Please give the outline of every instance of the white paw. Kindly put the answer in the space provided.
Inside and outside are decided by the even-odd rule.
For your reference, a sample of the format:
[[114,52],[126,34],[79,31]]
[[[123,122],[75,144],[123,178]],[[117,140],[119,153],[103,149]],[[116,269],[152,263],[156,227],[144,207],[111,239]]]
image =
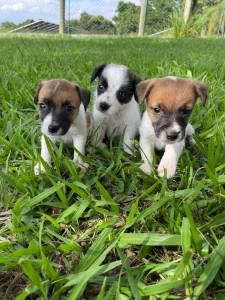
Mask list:
[[150,175],[152,171],[152,170],[149,164],[147,163],[143,163],[140,167],[140,168],[145,174]]
[[76,160],[74,160],[75,165],[81,169],[81,170],[85,171],[89,168],[89,164],[85,162],[80,159]]
[[189,136],[188,139],[190,144],[192,145],[196,145],[196,142],[194,138],[192,137],[194,136]]
[[123,146],[124,151],[129,154],[132,155],[133,153],[133,145],[129,145],[129,146],[125,144]]
[[37,176],[46,172],[46,171],[43,165],[41,164],[43,163],[37,163],[34,168],[34,172],[35,176]]
[[106,148],[106,144],[102,142],[100,142],[97,146],[102,149]]
[[158,167],[158,175],[161,177],[163,177],[166,172],[166,177],[169,178],[173,177],[175,175],[176,169],[176,165],[173,161],[169,160],[161,160],[161,161]]

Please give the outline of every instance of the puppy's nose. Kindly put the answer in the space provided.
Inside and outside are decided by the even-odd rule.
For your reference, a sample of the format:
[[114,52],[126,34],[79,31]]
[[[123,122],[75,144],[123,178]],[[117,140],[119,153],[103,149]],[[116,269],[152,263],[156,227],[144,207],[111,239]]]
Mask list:
[[109,104],[105,102],[101,102],[99,106],[99,107],[101,111],[105,111],[109,109],[110,105]]
[[48,131],[53,134],[54,133],[55,133],[59,130],[60,126],[57,124],[50,124],[48,127]]
[[167,133],[167,139],[171,141],[175,141],[177,138],[180,132],[179,130],[179,132],[175,131],[170,131],[172,132]]

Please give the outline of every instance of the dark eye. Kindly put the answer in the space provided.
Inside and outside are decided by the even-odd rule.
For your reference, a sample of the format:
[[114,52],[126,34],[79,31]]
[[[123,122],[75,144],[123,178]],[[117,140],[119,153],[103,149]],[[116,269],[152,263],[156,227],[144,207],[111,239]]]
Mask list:
[[100,91],[104,91],[105,89],[104,85],[100,83],[98,85],[98,90]]
[[161,108],[159,107],[154,107],[153,109],[155,113],[159,114],[161,112]]
[[125,98],[126,97],[126,93],[124,91],[120,91],[119,94],[120,99],[121,98]]
[[191,113],[192,111],[192,109],[187,107],[183,107],[185,108],[182,108],[181,112],[183,113],[181,114],[187,115]]
[[44,103],[43,102],[39,104],[39,108],[42,110],[44,110],[48,108],[48,106]]
[[71,105],[67,105],[66,108],[67,111],[69,112],[73,112],[77,109],[75,107]]

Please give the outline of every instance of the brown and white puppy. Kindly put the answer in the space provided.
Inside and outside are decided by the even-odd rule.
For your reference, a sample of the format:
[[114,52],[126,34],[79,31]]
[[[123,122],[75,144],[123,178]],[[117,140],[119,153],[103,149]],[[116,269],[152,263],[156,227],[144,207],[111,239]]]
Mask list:
[[158,167],[158,175],[162,177],[166,173],[167,178],[173,177],[176,171],[177,164],[185,144],[185,138],[189,137],[193,140],[192,136],[194,132],[194,129],[188,121],[197,98],[199,97],[204,105],[208,96],[208,89],[206,85],[200,82],[189,79],[185,79],[174,77],[167,77],[163,78],[154,78],[140,82],[137,86],[137,93],[140,103],[146,99],[146,111],[144,112],[140,128],[140,141],[141,155],[144,162],[141,166],[141,168],[145,173],[150,174],[152,170],[152,164],[154,148],[160,149],[166,149]]
[[[71,82],[61,79],[43,81],[38,85],[35,96],[35,103],[37,103],[39,107],[39,115],[42,122],[41,129],[42,133],[41,144],[41,156],[43,160],[50,164],[51,160],[50,154],[47,147],[45,137],[46,135],[53,143],[57,142],[72,143],[75,149],[73,161],[81,165],[81,161],[79,153],[84,154],[88,130],[87,121],[86,109],[90,100],[90,92]],[[36,175],[38,175],[46,170],[40,162],[35,167],[34,171]]]

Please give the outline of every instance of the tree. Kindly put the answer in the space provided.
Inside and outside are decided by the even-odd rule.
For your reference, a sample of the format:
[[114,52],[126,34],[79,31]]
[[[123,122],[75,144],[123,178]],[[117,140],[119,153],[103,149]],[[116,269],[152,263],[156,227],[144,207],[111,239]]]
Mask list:
[[122,34],[137,33],[138,31],[139,22],[140,10],[140,6],[138,6],[132,3],[129,2],[127,3],[119,0],[116,12],[117,14],[113,19],[115,22],[118,34]]
[[1,24],[1,29],[5,30],[9,30],[8,31],[13,29],[17,27],[17,25],[15,23],[7,21],[3,22]]
[[102,16],[93,16],[88,20],[87,25],[87,30],[93,33],[105,33],[112,34],[116,32],[115,27],[112,22],[106,19]]
[[[86,12],[82,12],[84,13],[81,13],[80,18],[79,20],[73,19],[75,20],[70,20],[70,26],[71,26],[88,31],[91,33],[110,34],[114,34],[116,31],[115,25],[111,21],[107,19],[102,16],[95,16],[91,15]],[[68,26],[68,21],[66,23]]]
[[80,23],[80,27],[85,30],[88,30],[88,23],[92,17],[93,16],[85,12],[83,12],[82,14],[81,12],[79,23]]
[[150,0],[152,1],[148,1],[148,6],[147,11],[145,28],[145,32],[149,34],[164,30],[164,29],[168,29],[170,26],[172,13],[176,8],[178,4],[179,3],[175,0]]
[[[172,13],[174,9],[177,5],[178,1],[174,0],[152,0],[148,2],[147,13],[146,17],[145,28],[145,33],[153,33],[170,27],[170,18]],[[117,16],[112,19],[115,21],[118,33],[121,34],[135,33],[138,31],[138,27],[140,15],[140,7],[132,3],[119,1],[116,12],[117,12]]]
[[27,25],[31,23],[36,22],[32,19],[29,19],[25,20],[25,21],[18,24],[17,27],[19,27]]

